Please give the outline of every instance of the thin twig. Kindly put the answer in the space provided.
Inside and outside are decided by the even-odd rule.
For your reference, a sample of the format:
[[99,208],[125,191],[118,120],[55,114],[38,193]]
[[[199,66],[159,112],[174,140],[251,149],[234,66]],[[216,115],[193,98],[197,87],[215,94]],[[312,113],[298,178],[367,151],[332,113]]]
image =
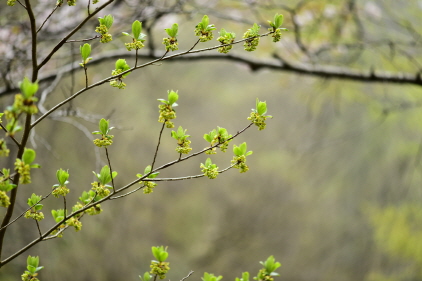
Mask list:
[[40,227],[38,221],[39,220],[35,220],[37,227],[40,237],[42,236],[42,231],[41,233]]
[[[52,193],[52,190],[49,194],[44,197],[43,197],[36,203],[32,206],[31,206],[28,208],[22,213],[17,217],[11,221],[6,225],[0,228],[0,230],[1,230],[8,227],[8,226],[12,224],[16,221],[21,217],[24,216],[27,211],[31,210],[31,208],[32,208],[39,203],[44,200],[48,198]],[[54,189],[53,190],[54,192]]]
[[188,51],[189,52],[194,49],[194,48],[200,41],[200,40],[199,38],[196,42]]
[[113,193],[115,193],[115,188],[113,175],[113,171],[112,169],[110,160],[107,147],[105,147],[106,155],[109,167],[111,180],[112,182]]
[[188,275],[181,279],[180,281],[183,281],[190,277],[190,276],[195,272],[191,270],[188,274]]
[[[15,136],[10,135],[9,136],[15,143],[18,147],[20,147],[20,143],[13,137]],[[0,126],[7,134],[8,132],[8,131],[0,122]]]
[[165,121],[162,126],[160,131],[157,145],[154,156],[151,166],[151,171],[153,168],[155,163],[159,148],[160,144],[163,131],[165,126]]
[[100,35],[96,35],[96,36],[90,38],[84,39],[83,39],[67,40],[65,43],[83,42],[91,41],[97,39],[101,37]]
[[38,33],[43,27],[44,25],[56,10],[58,9],[59,5],[56,5],[52,11],[47,17],[42,24],[38,29],[36,32]]

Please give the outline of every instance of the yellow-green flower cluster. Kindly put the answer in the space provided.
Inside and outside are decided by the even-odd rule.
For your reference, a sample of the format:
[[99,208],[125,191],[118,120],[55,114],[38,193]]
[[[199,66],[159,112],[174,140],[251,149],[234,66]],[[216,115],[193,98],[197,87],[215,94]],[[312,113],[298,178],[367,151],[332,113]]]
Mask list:
[[8,0],[7,3],[8,6],[14,6],[16,1],[17,0]]
[[77,218],[73,217],[66,221],[66,223],[68,226],[73,226],[75,230],[76,231],[80,231],[82,227],[82,224]]
[[[65,226],[66,225],[62,224],[58,227],[59,228],[55,230],[50,234],[52,235],[56,235],[59,231],[65,227]],[[59,232],[61,233],[57,235],[57,237],[62,238],[63,236],[63,232]]]
[[22,281],[39,281],[39,279],[37,278],[28,271],[25,271],[21,276]]
[[[233,33],[227,32],[224,30],[224,31],[219,33],[223,34],[217,38],[217,42],[218,40],[222,45],[231,44],[234,42],[235,38],[235,34]],[[218,52],[227,54],[233,47],[233,45],[226,45],[228,46],[223,46],[218,48]]]
[[5,143],[4,139],[0,139],[0,157],[8,157],[9,153],[10,153],[10,151],[7,147],[6,142]]
[[216,148],[217,147],[213,147],[213,148],[206,151],[205,153],[210,155],[215,154],[217,153]]
[[99,1],[100,0],[93,0],[93,4],[97,4]]
[[118,79],[116,80],[114,80],[110,82],[110,85],[113,87],[115,87],[119,89],[125,89],[126,87],[126,82],[125,84],[122,80]]
[[244,48],[245,50],[250,52],[256,50],[260,40],[259,33],[259,29],[260,27],[255,23],[252,28],[248,29],[244,34],[242,38],[247,39],[244,44]]
[[[224,46],[220,47],[217,49],[219,53],[222,53],[227,54],[233,47],[233,45],[226,45],[228,46]],[[232,42],[229,43],[232,43],[235,41],[233,39]],[[221,43],[224,44],[230,44],[228,43]]]
[[164,262],[152,261],[150,266],[151,270],[150,273],[154,275],[156,275],[161,279],[165,279],[166,275],[166,273],[170,270],[169,263],[170,262]]
[[130,51],[134,49],[134,50],[138,50],[143,48],[144,46],[144,44],[140,41],[136,40],[135,39],[133,43],[125,43],[125,45],[128,51]]
[[185,139],[181,144],[179,143],[176,149],[176,152],[184,154],[188,154],[192,149],[190,146],[191,142],[190,140]]
[[161,43],[165,45],[166,51],[173,51],[178,50],[178,42],[176,38],[163,38],[163,42]]
[[8,207],[10,204],[10,199],[6,193],[6,192],[0,190],[0,206],[4,207]]
[[201,163],[200,168],[202,168],[202,171],[206,177],[207,176],[210,179],[215,179],[218,175],[218,167],[210,168],[212,167],[207,167]]
[[158,121],[161,123],[165,123],[167,128],[174,128],[174,123],[170,121],[168,121],[176,118],[176,113],[172,106],[167,104],[161,104],[157,107],[159,107],[159,113],[160,113]]
[[92,184],[91,182],[92,188],[92,190],[96,192],[98,196],[103,197],[105,197],[109,195],[110,194],[110,190],[105,186],[97,182],[93,182]]
[[86,210],[85,213],[89,214],[90,215],[95,215],[100,214],[103,210],[101,209],[101,205],[99,204],[96,205]]
[[269,28],[268,30],[272,32],[273,42],[277,42],[281,40],[281,34],[282,36],[281,29],[278,28],[274,30],[274,28]]
[[265,268],[259,270],[258,275],[257,277],[259,281],[274,281],[274,278],[269,274],[267,274],[267,272]]
[[205,42],[209,41],[213,39],[213,35],[212,31],[208,31],[204,32],[202,29],[197,26],[194,31],[195,31],[195,35],[200,37],[199,38],[200,42]]
[[112,41],[112,35],[108,33],[108,28],[104,25],[101,24],[100,26],[96,27],[95,32],[99,33],[101,36],[100,42],[102,43],[106,43]]
[[[244,48],[245,50],[250,52],[256,50],[257,47],[259,43],[260,38],[259,37],[256,37],[246,40],[244,44]],[[245,37],[245,34],[243,38],[247,38],[249,37]]]
[[55,188],[52,193],[57,199],[61,194],[61,196],[65,196],[71,191],[65,186],[60,186],[56,187],[52,187]]
[[33,97],[31,97],[27,99],[24,98],[22,94],[16,94],[13,106],[13,108],[19,109],[21,111],[30,114],[34,114],[38,113],[38,109],[34,102],[37,101],[37,98]]
[[140,184],[144,184],[146,186],[143,189],[143,193],[145,194],[149,194],[153,192],[153,189],[158,185],[154,182],[150,181],[141,181]]
[[31,218],[35,220],[39,221],[43,219],[44,219],[44,214],[42,212],[38,212],[31,209],[32,210],[28,210],[25,214],[24,217],[27,218]]
[[67,0],[68,7],[69,6],[75,6],[76,4],[76,0]]
[[112,144],[113,143],[112,138],[115,136],[113,135],[103,135],[101,139],[97,139],[93,140],[93,143],[98,147],[106,147]]
[[255,112],[251,112],[250,117],[246,118],[249,120],[257,126],[259,130],[264,130],[266,126],[266,124],[265,122],[268,117],[269,116],[262,116]]
[[231,162],[232,164],[236,164],[232,167],[239,169],[241,174],[242,173],[247,172],[249,169],[249,167],[245,164],[246,160],[246,156],[244,155],[240,155],[242,156],[234,156],[232,161]]
[[18,158],[15,162],[15,169],[20,175],[19,182],[22,184],[27,184],[31,183],[30,170],[30,166],[29,164],[25,164],[22,160]]
[[[123,78],[121,75],[120,77],[114,80],[110,81],[110,85],[113,87],[116,87],[120,89],[125,89],[126,85],[122,80]],[[116,69],[112,71],[112,75],[115,76],[120,74],[124,71],[121,69]]]

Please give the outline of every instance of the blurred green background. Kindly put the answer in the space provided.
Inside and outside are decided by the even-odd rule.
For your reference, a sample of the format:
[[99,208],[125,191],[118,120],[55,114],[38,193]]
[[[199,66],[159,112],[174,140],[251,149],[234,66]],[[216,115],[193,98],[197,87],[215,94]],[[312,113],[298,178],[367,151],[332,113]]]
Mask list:
[[[227,128],[232,134],[248,125],[247,117],[257,98],[267,102],[271,119],[263,132],[253,126],[230,144],[239,144],[247,140],[249,150],[255,151],[248,159],[250,170],[244,175],[233,169],[212,180],[205,178],[174,182],[160,182],[152,194],[146,195],[141,191],[130,196],[102,204],[103,214],[94,217],[86,216],[82,219],[83,226],[80,232],[66,231],[63,238],[41,243],[0,270],[1,281],[17,280],[25,269],[27,255],[38,255],[44,268],[39,275],[41,280],[135,280],[149,268],[152,246],[168,246],[171,271],[166,278],[179,281],[191,270],[195,271],[189,280],[199,280],[205,271],[224,276],[224,280],[232,280],[248,270],[253,276],[261,266],[257,263],[272,254],[281,264],[279,280],[368,280],[422,280],[422,183],[420,159],[422,148],[421,111],[422,88],[408,85],[375,84],[316,78],[290,73],[264,70],[253,72],[243,65],[225,61],[165,62],[133,72],[126,80],[127,89],[123,91],[103,85],[76,98],[69,108],[85,112],[85,118],[70,117],[61,121],[47,119],[36,128],[34,138],[40,169],[33,172],[33,184],[21,187],[19,195],[46,194],[56,182],[55,173],[60,168],[70,171],[68,202],[75,202],[82,191],[88,190],[93,179],[92,171],[98,171],[106,162],[104,151],[95,149],[90,132],[97,130],[98,118],[91,122],[89,113],[110,119],[115,140],[109,151],[113,168],[120,173],[115,180],[116,186],[122,186],[134,180],[152,160],[161,125],[158,121],[158,98],[166,98],[168,89],[179,90],[176,126],[182,125],[191,136],[193,152],[207,146],[202,136],[218,126]],[[332,64],[365,69],[371,66],[391,71],[414,71],[402,60],[393,65],[374,54],[385,49],[366,49],[359,59],[349,64],[340,56]],[[36,238],[36,226],[23,219],[7,231],[6,256]],[[245,54],[240,45],[233,48],[236,53],[268,60],[275,49],[282,53],[294,39],[293,33],[284,33],[285,41],[275,46],[265,37],[257,53]],[[161,172],[160,178],[201,174],[199,166],[208,156],[203,155]],[[165,129],[156,165],[161,165],[178,158],[169,129]],[[400,12],[407,21],[420,26],[421,1],[409,1]],[[72,77],[66,77],[44,106],[51,107],[68,95]],[[96,81],[109,75],[115,63],[111,61],[88,69],[90,79]],[[386,36],[386,29],[379,32],[369,16],[361,19],[369,34],[380,38],[400,36],[400,31]],[[309,1],[302,11],[340,7],[340,1]],[[61,207],[61,201],[51,198],[45,202],[46,219],[40,225],[46,230],[53,222],[48,210]],[[220,152],[212,158],[220,168],[230,166],[231,149],[225,154]],[[191,30],[203,15],[194,15],[190,21],[180,16],[181,31]],[[220,20],[213,21],[220,25],[225,24],[240,36],[247,25]],[[241,1],[215,1],[214,10],[219,11],[229,4],[242,12]],[[75,90],[84,86],[84,77],[82,72],[75,72]],[[317,35],[321,42],[330,40],[323,36],[324,30],[313,31],[310,27],[307,39]],[[180,41],[181,49],[187,49],[195,40],[187,34]],[[16,215],[26,208],[26,198],[17,203]],[[165,18],[155,26],[160,33],[170,19]],[[421,59],[420,53],[415,53],[415,60]],[[5,105],[11,97],[0,100]],[[392,5],[400,5],[393,1],[386,1]],[[376,5],[382,1],[368,1]],[[84,126],[84,131],[74,125]]]

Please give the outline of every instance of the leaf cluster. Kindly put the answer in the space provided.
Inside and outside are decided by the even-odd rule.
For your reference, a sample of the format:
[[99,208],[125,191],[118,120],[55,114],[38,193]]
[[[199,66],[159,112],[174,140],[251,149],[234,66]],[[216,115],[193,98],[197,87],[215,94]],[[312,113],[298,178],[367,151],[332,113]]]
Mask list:
[[42,210],[43,206],[43,205],[39,203],[41,201],[42,197],[37,195],[34,192],[29,199],[28,197],[27,203],[29,207],[30,206],[32,210],[38,211]]
[[162,246],[152,247],[152,253],[155,258],[158,262],[165,262],[165,261],[168,257],[167,247]]
[[100,173],[95,173],[93,170],[93,173],[98,179],[101,185],[106,186],[107,186],[108,183],[112,181],[112,177],[114,179],[117,175],[118,173],[115,171],[114,170],[111,176],[110,173],[110,168],[106,165],[101,169]]

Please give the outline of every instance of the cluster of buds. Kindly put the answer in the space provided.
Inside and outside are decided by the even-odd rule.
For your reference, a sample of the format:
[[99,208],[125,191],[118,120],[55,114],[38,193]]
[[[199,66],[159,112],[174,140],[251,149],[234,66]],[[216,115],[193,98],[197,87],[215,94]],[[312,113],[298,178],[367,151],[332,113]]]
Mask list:
[[134,39],[132,43],[125,43],[125,45],[128,51],[134,50],[138,50],[144,47],[144,44],[140,41]]
[[7,192],[5,192],[1,190],[0,191],[0,206],[4,207],[8,207],[10,204],[10,199],[6,193]]
[[257,126],[259,130],[264,130],[266,126],[266,124],[265,122],[267,118],[271,118],[271,116],[265,116],[258,114],[260,113],[255,112],[251,112],[250,117],[246,118],[249,120]]
[[112,35],[108,33],[108,28],[104,25],[101,24],[100,26],[96,27],[95,32],[99,33],[101,36],[100,42],[103,43],[107,43],[111,41],[112,41]]
[[106,186],[102,185],[98,182],[94,182],[90,184],[92,185],[92,190],[97,193],[97,195],[101,197],[105,197],[109,195],[110,193],[110,191]]
[[21,276],[21,280],[24,281],[39,281],[39,279],[34,276],[38,274],[36,274],[34,275],[27,271],[25,271]]
[[176,38],[172,37],[168,38],[163,38],[163,40],[162,44],[166,45],[165,46],[166,51],[175,51],[179,49],[178,44],[178,42]]
[[86,210],[85,213],[89,214],[90,215],[95,215],[99,214],[103,211],[100,204],[98,204]]
[[[110,81],[110,85],[119,89],[125,89],[127,84],[122,81],[122,77],[120,77],[114,80]],[[113,76],[121,74],[123,71],[120,69],[116,69],[118,70],[113,70],[112,73]]]
[[7,194],[7,192],[11,190],[17,186],[11,183],[10,173],[10,169],[3,168],[2,170],[2,174],[3,174],[0,178],[0,206],[4,207],[8,207],[10,204],[10,199]]
[[35,97],[23,98],[25,97],[21,94],[16,94],[13,106],[14,109],[18,109],[20,112],[24,112],[30,114],[34,114],[38,113],[38,109],[35,103],[38,99]]
[[44,214],[41,212],[39,212],[31,208],[31,209],[26,212],[24,216],[26,218],[31,218],[35,220],[39,221],[43,219],[44,219]]
[[[220,35],[217,39],[222,45],[231,44],[234,42],[235,38],[235,33],[231,32],[227,32],[223,27],[219,33]],[[218,48],[218,52],[223,53],[228,53],[233,47],[233,45],[226,45],[228,46],[223,46]]]
[[10,153],[10,151],[7,147],[6,142],[5,143],[4,139],[0,139],[0,157],[8,157],[9,153]]
[[106,43],[112,41],[112,37],[110,33],[109,35],[109,30],[111,27],[113,23],[114,19],[111,15],[107,15],[102,18],[100,16],[99,21],[100,24],[97,28],[96,26],[95,32],[99,33],[101,36],[100,42],[102,43]]
[[15,169],[20,175],[19,182],[22,184],[27,184],[31,183],[30,169],[30,165],[29,164],[25,164],[21,159],[17,158],[15,162]]
[[183,154],[187,154],[193,149],[190,147],[191,141],[186,139],[181,143],[178,143],[178,146],[176,148],[176,152]]
[[174,123],[169,120],[171,120],[176,118],[176,113],[172,106],[167,104],[159,104],[159,107],[158,105],[160,115],[159,116],[158,122],[163,123],[165,123],[167,128],[174,128]]
[[214,25],[215,24],[209,24],[209,17],[206,15],[204,15],[201,22],[196,25],[194,31],[196,36],[199,36],[199,41],[201,42],[205,42],[209,41],[213,39],[213,35],[212,31],[216,29]]
[[113,135],[103,135],[101,139],[94,139],[93,142],[97,147],[106,147],[112,144],[113,143],[112,138],[115,136]]
[[271,28],[267,29],[272,32],[273,42],[277,42],[281,40],[281,34],[282,36],[281,29],[277,28],[278,29]]
[[200,169],[201,167],[204,174],[206,176],[210,179],[214,179],[218,176],[219,172],[218,173],[218,168],[215,163],[214,165],[209,157],[207,159],[204,165],[202,162],[200,165]]
[[260,40],[259,34],[259,30],[260,26],[259,26],[255,23],[252,28],[248,29],[244,34],[242,38],[247,39],[244,44],[244,48],[245,50],[250,52],[256,50]]
[[261,281],[274,281],[274,278],[269,274],[267,272],[265,268],[261,269],[260,269],[257,276],[257,279]]
[[241,174],[242,173],[247,172],[249,169],[249,167],[245,164],[246,160],[246,156],[244,155],[240,155],[242,156],[234,156],[232,161],[230,162],[235,165],[232,167],[239,169]]
[[68,189],[65,185],[63,186],[59,186],[55,188],[52,192],[53,195],[58,198],[60,196],[65,196],[70,192],[69,187]]
[[68,7],[69,6],[75,6],[76,4],[76,0],[67,0]]
[[166,275],[166,273],[170,270],[169,263],[170,262],[166,262],[152,261],[150,266],[151,270],[150,273],[154,275],[156,275],[161,279],[165,279]]
[[153,192],[153,189],[158,185],[155,182],[151,181],[142,181],[139,183],[144,184],[143,193],[145,194],[149,194]]
[[10,6],[14,6],[16,2],[16,0],[7,0],[7,5]]
[[80,231],[82,227],[82,223],[77,218],[73,217],[66,221],[66,223],[68,226],[73,226],[75,230],[76,231]]

